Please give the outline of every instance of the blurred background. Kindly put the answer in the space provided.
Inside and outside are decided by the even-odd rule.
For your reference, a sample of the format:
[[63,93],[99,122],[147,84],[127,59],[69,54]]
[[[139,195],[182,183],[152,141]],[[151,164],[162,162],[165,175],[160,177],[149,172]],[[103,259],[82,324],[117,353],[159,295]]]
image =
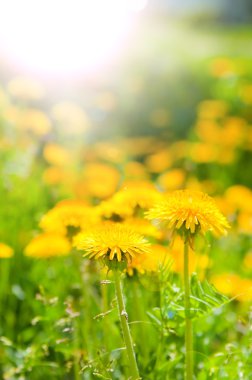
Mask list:
[[232,107],[241,106],[241,88],[249,77],[249,60],[252,54],[250,24],[252,16],[252,2],[248,0],[236,2],[231,0],[211,1],[202,1],[192,0],[185,2],[169,0],[103,1],[69,1],[59,2],[39,1],[35,2],[27,0],[22,2],[11,0],[2,3],[2,9],[0,19],[0,75],[2,87],[16,104],[25,102],[26,106],[34,106],[48,113],[48,117],[53,118],[52,111],[57,103],[72,102],[84,112],[87,121],[85,138],[101,139],[117,135],[162,134],[169,135],[174,132],[180,136],[186,136],[196,119],[197,105],[203,99],[221,98],[225,100],[226,92],[231,92],[234,96]]
[[[185,2],[168,0],[104,1],[23,1],[11,0],[3,3],[0,18],[0,131],[2,186],[6,197],[18,185],[21,199],[32,192],[29,181],[40,180],[52,203],[66,197],[76,197],[97,202],[111,196],[127,179],[152,180],[160,190],[167,191],[186,186],[201,188],[214,195],[222,195],[230,185],[251,186],[252,112],[252,44],[252,2],[248,0],[234,1],[202,1],[192,0]],[[38,221],[42,211],[32,217]]]

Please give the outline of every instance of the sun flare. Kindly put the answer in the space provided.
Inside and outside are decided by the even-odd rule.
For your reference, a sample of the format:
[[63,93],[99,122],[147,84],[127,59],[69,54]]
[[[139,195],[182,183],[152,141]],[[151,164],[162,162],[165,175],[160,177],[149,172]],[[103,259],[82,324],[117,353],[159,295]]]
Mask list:
[[16,0],[11,0],[2,4],[0,19],[0,54],[12,62],[17,66],[36,71],[49,72],[63,74],[67,73],[92,71],[103,65],[122,50],[133,24],[136,13],[145,7],[147,1],[135,1],[95,0],[91,1],[83,0],[69,0],[59,1],[39,0],[35,2],[31,0],[20,1]]

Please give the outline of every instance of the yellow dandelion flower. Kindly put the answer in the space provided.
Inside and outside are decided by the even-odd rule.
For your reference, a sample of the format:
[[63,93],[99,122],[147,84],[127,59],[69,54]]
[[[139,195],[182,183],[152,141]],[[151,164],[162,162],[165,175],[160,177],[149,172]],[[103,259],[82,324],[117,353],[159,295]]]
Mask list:
[[154,205],[154,204],[162,199],[162,195],[157,190],[151,182],[145,181],[129,181],[124,184],[124,188],[117,192],[114,197],[117,203],[126,204],[133,209],[136,207],[139,207],[143,209],[148,209]]
[[233,273],[225,273],[216,275],[211,278],[211,280],[215,287],[221,292],[229,296],[234,297],[237,301],[242,302],[251,302],[252,296],[252,281],[247,278],[243,278]]
[[148,156],[145,161],[146,166],[150,173],[160,173],[172,166],[172,158],[170,150],[166,149],[164,149],[159,151],[158,152]]
[[182,159],[187,158],[189,144],[188,141],[182,140],[180,140],[175,142],[170,146],[170,150],[173,161],[174,161]]
[[226,165],[228,165],[236,160],[236,152],[233,147],[225,146],[225,148],[223,148],[224,143],[223,145],[222,143],[222,147],[220,144],[219,149],[218,157],[217,161],[221,164]]
[[198,115],[199,118],[210,119],[216,119],[225,116],[228,110],[228,105],[225,101],[219,100],[206,100],[199,103],[197,111]]
[[55,233],[45,233],[39,235],[32,239],[25,249],[25,255],[30,257],[41,258],[47,258],[57,256],[63,256],[69,254],[71,250],[71,246],[67,238]]
[[100,216],[109,219],[116,220],[120,220],[127,218],[132,217],[134,210],[130,205],[122,203],[117,200],[117,197],[113,197],[109,199],[109,200],[101,202],[99,206],[97,208],[99,211]]
[[119,262],[124,261],[130,262],[133,257],[148,252],[148,247],[149,245],[143,236],[131,229],[127,226],[121,225],[118,223],[104,223],[89,231],[78,234],[74,239],[74,246],[79,250],[85,251],[84,256],[95,259],[99,259],[103,258],[111,261],[115,260]]
[[240,233],[241,232],[245,234],[249,234],[249,236],[252,232],[252,213],[250,212],[240,212],[237,218],[237,222]]
[[133,216],[137,208],[144,209],[148,209],[156,203],[162,199],[162,196],[149,181],[128,181],[122,189],[115,193],[113,197],[108,200],[101,203],[99,207],[100,213],[103,217],[110,218],[117,215],[124,219]]
[[230,296],[233,295],[234,295],[236,286],[238,281],[239,281],[239,276],[235,275],[237,274],[227,273],[221,273],[223,274],[218,274],[211,277],[211,281],[216,288],[222,293]]
[[229,76],[234,74],[236,70],[235,71],[235,66],[233,61],[228,58],[224,57],[218,57],[211,62],[210,67],[210,71],[213,77],[222,77]]
[[182,229],[187,230],[192,236],[198,231],[204,234],[209,230],[218,236],[226,234],[226,230],[229,226],[225,218],[218,209],[213,199],[206,194],[198,191],[188,190],[178,190],[171,193],[168,196],[166,200],[158,204],[147,212],[146,215],[148,219],[158,219],[167,223],[169,229],[177,230]]
[[252,297],[252,280],[247,278],[241,278],[240,282],[239,282],[236,290],[238,302],[247,302],[251,303]]
[[40,226],[44,231],[49,232],[56,232],[65,235],[69,232],[68,229],[72,227],[75,229],[81,229],[88,225],[99,222],[99,218],[96,212],[94,207],[88,206],[84,201],[78,200],[66,200],[60,202],[52,209],[45,214],[40,222]]
[[117,189],[120,179],[120,173],[116,168],[111,165],[96,162],[86,164],[84,170],[83,175],[83,179],[86,183],[87,192],[91,196],[103,199],[107,198],[113,195]]
[[153,244],[155,245],[151,245],[150,252],[144,253],[142,255],[138,255],[132,259],[132,261],[128,263],[127,269],[127,273],[131,276],[134,274],[134,270],[137,270],[138,273],[143,274],[147,272],[158,272],[162,266],[166,265],[173,261],[170,253],[168,249],[164,246],[157,244]]
[[225,197],[227,201],[234,205],[234,207],[238,210],[243,210],[247,212],[252,212],[252,191],[248,188],[244,186],[240,185],[233,185],[227,189],[225,193]]
[[195,142],[197,143],[192,143],[190,144],[189,155],[191,159],[195,162],[200,163],[207,163],[212,162],[217,160],[218,154],[218,150],[215,145],[211,145],[207,143]]
[[229,117],[225,119],[224,124],[222,129],[221,142],[221,146],[227,148],[231,148],[242,145],[244,143],[246,132],[246,120],[242,118],[236,117]]
[[136,161],[129,161],[124,167],[124,172],[126,179],[131,180],[147,180],[149,179],[149,175],[144,164],[141,163]]
[[162,238],[162,232],[154,225],[149,221],[141,218],[136,218],[132,217],[127,219],[123,222],[123,225],[131,227],[135,231],[141,234],[142,235],[152,237],[158,239]]
[[71,161],[71,157],[69,152],[63,147],[57,144],[53,143],[49,143],[44,147],[43,154],[44,157],[47,162],[53,165],[60,166],[62,166],[66,165]]
[[214,181],[210,180],[203,180],[199,181],[196,177],[189,177],[186,182],[187,187],[188,191],[189,189],[195,191],[200,191],[204,193],[212,194],[216,192],[217,188],[217,184]]
[[181,188],[185,181],[186,175],[186,173],[181,169],[173,169],[164,173],[158,177],[158,183],[162,189],[171,191],[172,190],[176,190],[180,188]]
[[14,252],[12,248],[4,243],[1,243],[0,241],[0,258],[9,258],[13,256]]
[[69,183],[69,179],[71,182],[71,175],[70,173],[65,171],[62,167],[54,166],[44,169],[43,176],[42,175],[43,182],[49,185],[57,185],[63,182],[65,187],[66,183]]
[[201,140],[207,144],[219,144],[221,140],[222,136],[222,130],[217,122],[213,120],[205,119],[199,119],[195,125],[195,129],[196,133]]

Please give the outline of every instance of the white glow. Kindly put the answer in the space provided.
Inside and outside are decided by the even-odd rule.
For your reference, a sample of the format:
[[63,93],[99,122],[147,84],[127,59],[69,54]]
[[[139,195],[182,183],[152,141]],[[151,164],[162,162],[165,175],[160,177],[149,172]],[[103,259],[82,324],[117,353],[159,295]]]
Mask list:
[[148,0],[129,0],[127,1],[128,7],[129,9],[135,12],[141,11],[147,6]]
[[0,53],[8,57],[16,64],[35,70],[60,73],[95,70],[121,49],[123,49],[123,42],[130,30],[134,17],[132,11],[136,12],[143,9],[147,2],[143,0],[28,0],[0,0]]

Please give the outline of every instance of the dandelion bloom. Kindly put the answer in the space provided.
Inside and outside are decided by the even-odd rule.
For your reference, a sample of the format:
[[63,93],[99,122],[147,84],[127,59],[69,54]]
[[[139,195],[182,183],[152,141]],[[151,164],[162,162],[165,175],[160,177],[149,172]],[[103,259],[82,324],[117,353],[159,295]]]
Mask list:
[[9,258],[13,256],[14,252],[12,248],[5,244],[0,242],[0,258]]
[[251,302],[252,296],[252,281],[247,278],[243,278],[233,273],[223,273],[212,276],[211,281],[218,290],[223,293],[229,296],[233,297],[240,302]]
[[169,149],[164,149],[160,150],[156,153],[150,155],[146,157],[145,163],[149,172],[154,173],[160,173],[172,166],[172,156]]
[[162,238],[162,232],[154,225],[149,221],[148,220],[137,217],[130,217],[123,221],[122,224],[129,227],[140,234],[145,236],[152,237],[158,239]]
[[40,235],[39,235],[32,239],[25,249],[25,255],[28,256],[38,258],[47,258],[57,256],[63,256],[69,254],[71,250],[71,246],[67,238],[55,233],[45,233]]
[[144,237],[127,226],[121,225],[118,223],[105,223],[89,231],[86,231],[77,235],[74,240],[74,246],[79,250],[85,250],[84,256],[95,259],[104,258],[109,260],[126,261],[130,262],[132,258],[139,254],[148,252],[148,244]]
[[85,165],[83,175],[83,179],[86,184],[87,193],[91,196],[96,197],[102,199],[108,198],[114,194],[118,186],[120,179],[120,174],[118,170],[113,166],[108,164],[91,162]]
[[100,220],[95,211],[95,209],[87,205],[84,201],[78,200],[66,200],[60,202],[52,209],[45,214],[42,219],[40,223],[40,227],[46,232],[56,232],[60,234],[67,235],[69,231],[69,228],[74,230],[85,228],[85,226],[94,223],[96,223]]
[[182,187],[185,180],[186,174],[185,176],[185,171],[181,169],[173,169],[164,173],[159,176],[157,181],[161,188],[168,191],[176,190]]
[[54,143],[49,143],[44,147],[43,151],[43,155],[46,161],[50,164],[57,166],[62,166],[67,165],[70,161],[71,163],[71,157],[68,151],[64,147]]
[[129,262],[127,268],[127,272],[131,277],[134,273],[134,270],[141,274],[148,273],[157,272],[163,267],[172,263],[172,256],[167,248],[159,244],[153,244],[151,247],[151,254],[147,253],[134,257],[130,263]]
[[48,185],[57,185],[63,183],[64,183],[64,185],[69,182],[69,178],[71,178],[71,176],[69,172],[65,171],[62,167],[56,166],[53,166],[46,168],[43,173],[43,182],[47,184]]
[[229,226],[228,222],[218,209],[213,199],[206,194],[199,191],[187,190],[178,190],[171,193],[168,196],[166,200],[156,205],[146,213],[147,219],[158,219],[167,223],[169,229],[176,230],[183,229],[188,231],[192,235],[199,231],[204,235],[208,230],[218,236],[226,234],[226,230]]
[[139,208],[142,209],[147,210],[162,199],[162,196],[149,181],[130,181],[125,183],[123,188],[113,195],[109,200],[102,202],[99,207],[101,215],[107,218],[110,218],[116,215],[120,216],[123,219],[128,218],[133,216]]

